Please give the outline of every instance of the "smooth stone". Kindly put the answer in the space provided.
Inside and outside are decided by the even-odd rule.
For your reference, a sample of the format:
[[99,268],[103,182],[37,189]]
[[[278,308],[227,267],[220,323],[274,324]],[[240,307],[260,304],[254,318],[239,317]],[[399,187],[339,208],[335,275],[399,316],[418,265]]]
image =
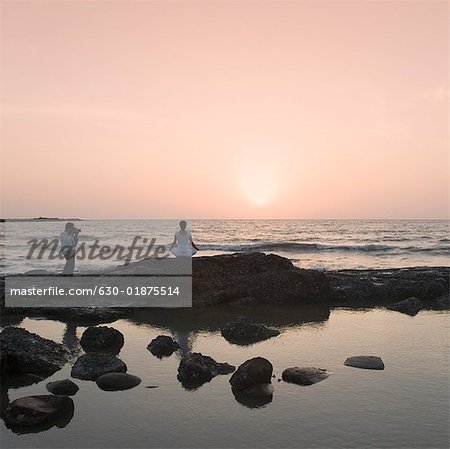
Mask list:
[[172,355],[175,351],[179,349],[179,344],[170,337],[163,335],[159,335],[148,344],[147,349],[154,355],[160,358],[165,357]]
[[358,368],[367,369],[380,370],[384,370],[385,366],[381,358],[377,356],[354,356],[346,359],[344,365]]
[[[11,428],[18,433],[26,433],[34,430],[19,430],[24,428],[39,427],[33,431],[45,430],[55,425],[59,427],[64,427],[70,421],[73,416],[74,410],[74,404],[71,398],[65,396],[43,395],[22,397],[11,402],[7,407],[3,418],[7,426]],[[39,429],[40,426],[45,426],[45,429]]]
[[122,373],[108,373],[99,377],[96,382],[100,389],[107,391],[127,390],[135,387],[141,383],[141,378],[130,374]]
[[103,326],[93,326],[88,328],[84,331],[79,343],[85,352],[104,352],[119,353],[124,344],[124,337],[121,332],[111,327]]
[[59,370],[66,364],[70,357],[70,353],[64,345],[55,342],[41,337],[24,329],[15,327],[6,327],[0,334],[1,362],[1,370],[6,373],[30,373],[42,376],[47,377]]
[[418,298],[412,297],[401,301],[387,306],[387,309],[400,312],[411,316],[415,316],[423,307],[422,302]]
[[257,357],[248,360],[241,365],[239,367],[230,379],[230,383],[233,389],[237,391],[246,389],[255,384],[263,383],[264,384],[270,384],[272,376],[273,368],[272,364],[266,359],[261,357]]
[[330,376],[329,375],[326,370],[318,368],[312,367],[292,367],[284,370],[282,374],[282,379],[286,382],[293,383],[306,386],[312,385],[325,379]]
[[83,355],[79,357],[72,368],[71,373],[72,377],[84,380],[97,380],[102,375],[111,372],[121,372],[123,373],[127,371],[127,366],[123,361],[111,354],[97,353],[91,352]]
[[60,380],[47,383],[46,387],[49,392],[56,395],[60,395],[73,396],[78,392],[79,388],[77,384],[72,381],[68,379],[63,379],[65,380]]

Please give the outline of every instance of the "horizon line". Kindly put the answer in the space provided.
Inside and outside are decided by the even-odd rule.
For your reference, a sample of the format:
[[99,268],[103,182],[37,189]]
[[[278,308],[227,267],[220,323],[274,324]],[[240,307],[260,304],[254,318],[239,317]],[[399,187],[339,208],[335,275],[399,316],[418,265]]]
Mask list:
[[69,220],[78,221],[101,220],[178,220],[182,219],[191,220],[200,220],[205,221],[209,220],[246,221],[252,220],[267,221],[281,221],[294,220],[301,221],[335,220],[333,221],[342,220],[383,220],[390,221],[399,220],[406,221],[410,220],[435,221],[450,221],[450,217],[405,217],[388,217],[384,218],[374,217],[363,217],[335,218],[331,217],[323,218],[314,217],[304,218],[252,218],[251,217],[245,218],[213,217],[205,218],[194,217],[196,218],[176,217],[133,217],[131,218],[121,217],[53,217],[39,216],[41,217],[8,217],[6,218],[0,217],[0,221],[19,220],[49,220],[62,221]]

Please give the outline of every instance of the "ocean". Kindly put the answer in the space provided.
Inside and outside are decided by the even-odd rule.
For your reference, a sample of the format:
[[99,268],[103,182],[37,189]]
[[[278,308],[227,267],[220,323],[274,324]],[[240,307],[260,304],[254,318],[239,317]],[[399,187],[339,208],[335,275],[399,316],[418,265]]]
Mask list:
[[[181,448],[283,448],[302,447],[310,449],[409,448],[449,448],[449,366],[448,349],[449,315],[447,311],[424,310],[414,317],[382,308],[349,310],[318,303],[294,304],[271,304],[254,307],[226,305],[188,309],[136,309],[123,318],[108,324],[124,334],[125,345],[117,356],[127,365],[127,372],[140,377],[143,383],[130,390],[109,392],[99,389],[95,382],[73,379],[81,389],[74,397],[74,413],[63,425],[25,432],[8,428],[0,419],[1,447],[8,448]],[[288,257],[299,267],[332,270],[347,268],[371,268],[449,265],[449,221],[420,220],[193,220],[188,222],[201,255],[226,254],[238,251],[263,251]],[[186,351],[198,352],[236,367],[252,357],[264,357],[273,364],[273,394],[261,401],[246,400],[234,394],[229,383],[230,375],[220,375],[196,389],[187,388],[177,380],[178,365]],[[0,314],[0,327],[17,326],[66,345],[72,354],[69,362],[52,376],[31,385],[14,378],[12,384],[2,383],[2,404],[24,396],[47,394],[46,382],[70,378],[73,364],[83,353],[80,342],[87,323],[60,317],[34,316],[18,311]],[[169,244],[177,227],[176,220],[86,220],[75,223],[81,229],[80,244],[92,245],[97,239],[104,245],[129,245],[135,236],[154,238],[160,244]],[[6,272],[22,272],[33,269],[62,270],[63,261],[26,259],[26,242],[32,239],[54,239],[63,230],[64,221],[42,222],[7,222],[2,248]],[[220,334],[224,324],[243,317],[281,330],[279,336],[253,344],[239,345],[228,341]],[[281,376],[284,369],[296,366],[312,366],[326,369],[331,377],[307,387],[282,382]],[[181,349],[169,357],[157,358],[147,350],[148,343],[161,334],[171,336],[179,342]],[[361,354],[378,355],[386,365],[383,371],[362,370],[343,365],[347,357]],[[118,264],[117,260],[78,260],[77,267],[81,272]]]
[[[277,254],[289,258],[297,267],[323,270],[386,268],[422,266],[448,266],[450,250],[449,220],[443,220],[203,220],[188,220],[188,226],[192,231],[194,240],[200,249],[195,257],[212,255],[254,251]],[[2,223],[1,255],[5,273],[18,273],[36,269],[43,269],[59,272],[63,267],[63,261],[35,258],[27,259],[29,248],[28,242],[33,239],[56,239],[64,228],[64,221],[15,221]],[[83,243],[88,247],[98,241],[102,245],[129,247],[136,236],[155,241],[155,245],[164,245],[169,248],[179,220],[101,220],[93,219],[78,221],[74,224],[81,229],[79,245]],[[92,260],[78,260],[77,271],[101,270],[122,264],[117,259],[101,260],[97,258]]]

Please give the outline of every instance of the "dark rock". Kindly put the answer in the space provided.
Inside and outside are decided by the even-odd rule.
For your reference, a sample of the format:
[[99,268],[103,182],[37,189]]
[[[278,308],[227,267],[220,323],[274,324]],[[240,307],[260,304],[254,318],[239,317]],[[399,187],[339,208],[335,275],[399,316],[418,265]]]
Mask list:
[[303,270],[296,268],[288,259],[272,254],[255,253],[237,254],[194,258],[192,262],[193,274],[193,306],[202,306],[223,303],[247,304],[282,303],[289,302],[306,302],[327,298],[329,293],[328,281],[323,273],[311,270]]
[[392,304],[387,307],[390,310],[396,311],[407,314],[411,316],[415,316],[423,307],[422,302],[418,298],[412,297],[402,301]]
[[257,357],[246,361],[240,366],[230,379],[230,383],[234,390],[238,391],[246,389],[256,384],[263,383],[270,384],[273,370],[273,366],[266,358]]
[[65,346],[41,337],[22,328],[6,327],[0,334],[1,362],[1,370],[7,373],[31,373],[47,377],[62,368],[69,359],[70,353]]
[[186,389],[194,389],[209,381],[216,376],[220,374],[228,374],[234,371],[235,367],[227,363],[221,363],[217,362],[211,357],[202,355],[201,353],[193,353],[182,359],[178,368],[178,379]]
[[79,357],[72,368],[71,373],[72,377],[84,380],[95,380],[102,375],[111,372],[121,372],[123,373],[127,371],[127,366],[123,361],[111,354],[97,353],[92,352],[83,355]]
[[38,396],[30,396],[18,398],[10,403],[7,408],[3,417],[7,426],[17,433],[23,433],[43,431],[55,425],[59,427],[64,427],[73,418],[74,406],[72,399],[66,396],[40,395]]
[[344,365],[352,367],[367,369],[380,370],[384,370],[385,366],[381,358],[377,356],[354,356],[346,359]]
[[14,326],[19,327],[23,321],[27,316],[27,311],[22,309],[23,310],[17,310],[14,308],[2,308],[0,304],[0,327],[5,328],[10,326]]
[[[200,307],[219,304],[272,304],[295,303],[318,303],[352,307],[356,305],[372,306],[381,305],[386,306],[388,301],[393,302],[402,300],[409,297],[415,297],[424,302],[449,294],[449,267],[422,267],[386,269],[316,271],[296,268],[288,259],[273,254],[253,253],[239,253],[239,254],[198,257],[192,259],[193,281],[193,307]],[[0,307],[10,315],[13,313],[54,318],[64,322],[71,322],[80,325],[97,324],[101,322],[112,322],[121,317],[135,313],[133,309],[117,308],[4,308],[4,294],[1,294]],[[145,266],[149,261],[143,260],[136,263],[139,272],[149,272]],[[0,291],[4,285],[4,277],[0,277]]]
[[108,391],[127,390],[135,387],[141,383],[141,379],[136,376],[124,373],[119,373],[115,372],[101,375],[96,381],[97,385],[103,390]]
[[1,376],[1,387],[9,389],[16,389],[35,384],[37,384],[49,376],[47,374],[43,376],[30,373],[6,373]]
[[434,302],[438,309],[445,310],[449,310],[450,308],[450,295],[448,294],[444,295],[443,295],[434,299]]
[[96,327],[89,327],[84,331],[80,341],[80,343],[85,352],[110,352],[115,354],[119,353],[124,344],[124,337],[121,332],[111,327],[103,326]]
[[399,301],[409,297],[416,297],[423,301],[449,293],[449,281],[450,267],[415,267],[413,268],[377,269],[363,270],[343,270],[326,272],[325,275],[329,283],[330,288],[329,303],[351,306],[358,304],[371,305],[387,305],[388,301]]
[[281,333],[277,329],[269,328],[261,324],[254,323],[242,318],[226,324],[222,331],[222,335],[228,342],[244,345],[253,343],[271,338],[280,334]]
[[86,307],[75,307],[71,308],[67,307],[62,308],[56,307],[13,307],[2,309],[2,314],[6,313],[9,314],[25,314],[25,316],[45,318],[52,319],[78,326],[91,326],[100,324],[113,322],[128,315],[132,309],[122,308]]
[[2,372],[2,373],[7,371],[7,355],[8,345],[6,340],[2,338],[2,333],[0,333],[0,372]]
[[238,390],[232,389],[233,394],[236,400],[243,405],[249,408],[259,408],[263,407],[273,401],[273,396],[274,388],[272,384],[259,383],[251,386],[246,389],[242,390]]
[[179,349],[179,344],[172,339],[172,338],[168,336],[160,335],[151,341],[147,347],[148,350],[154,355],[160,358],[165,357],[172,355],[175,351]]
[[77,384],[72,381],[68,379],[63,379],[65,380],[60,380],[47,383],[46,387],[49,392],[53,394],[58,395],[73,396],[78,392],[79,388]]
[[222,303],[248,304],[325,302],[337,305],[348,305],[365,303],[365,305],[385,305],[387,297],[391,301],[397,301],[413,296],[423,300],[440,296],[449,293],[449,267],[415,268],[360,270],[344,270],[323,272],[296,268],[288,259],[271,254],[256,253],[238,254],[207,257],[197,257],[192,260],[193,268],[193,306],[201,306]]
[[326,370],[318,368],[312,367],[292,367],[284,370],[282,374],[282,379],[287,382],[306,386],[311,385],[326,379],[329,375]]

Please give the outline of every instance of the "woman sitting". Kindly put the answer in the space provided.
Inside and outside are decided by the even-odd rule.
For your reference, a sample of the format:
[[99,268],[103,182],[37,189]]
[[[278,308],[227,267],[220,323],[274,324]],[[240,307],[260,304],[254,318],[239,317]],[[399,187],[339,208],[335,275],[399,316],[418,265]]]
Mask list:
[[179,222],[180,230],[176,231],[173,242],[171,247],[171,251],[174,256],[179,257],[191,257],[198,251],[198,247],[195,244],[192,239],[192,234],[190,230],[186,230],[187,222],[183,220]]

